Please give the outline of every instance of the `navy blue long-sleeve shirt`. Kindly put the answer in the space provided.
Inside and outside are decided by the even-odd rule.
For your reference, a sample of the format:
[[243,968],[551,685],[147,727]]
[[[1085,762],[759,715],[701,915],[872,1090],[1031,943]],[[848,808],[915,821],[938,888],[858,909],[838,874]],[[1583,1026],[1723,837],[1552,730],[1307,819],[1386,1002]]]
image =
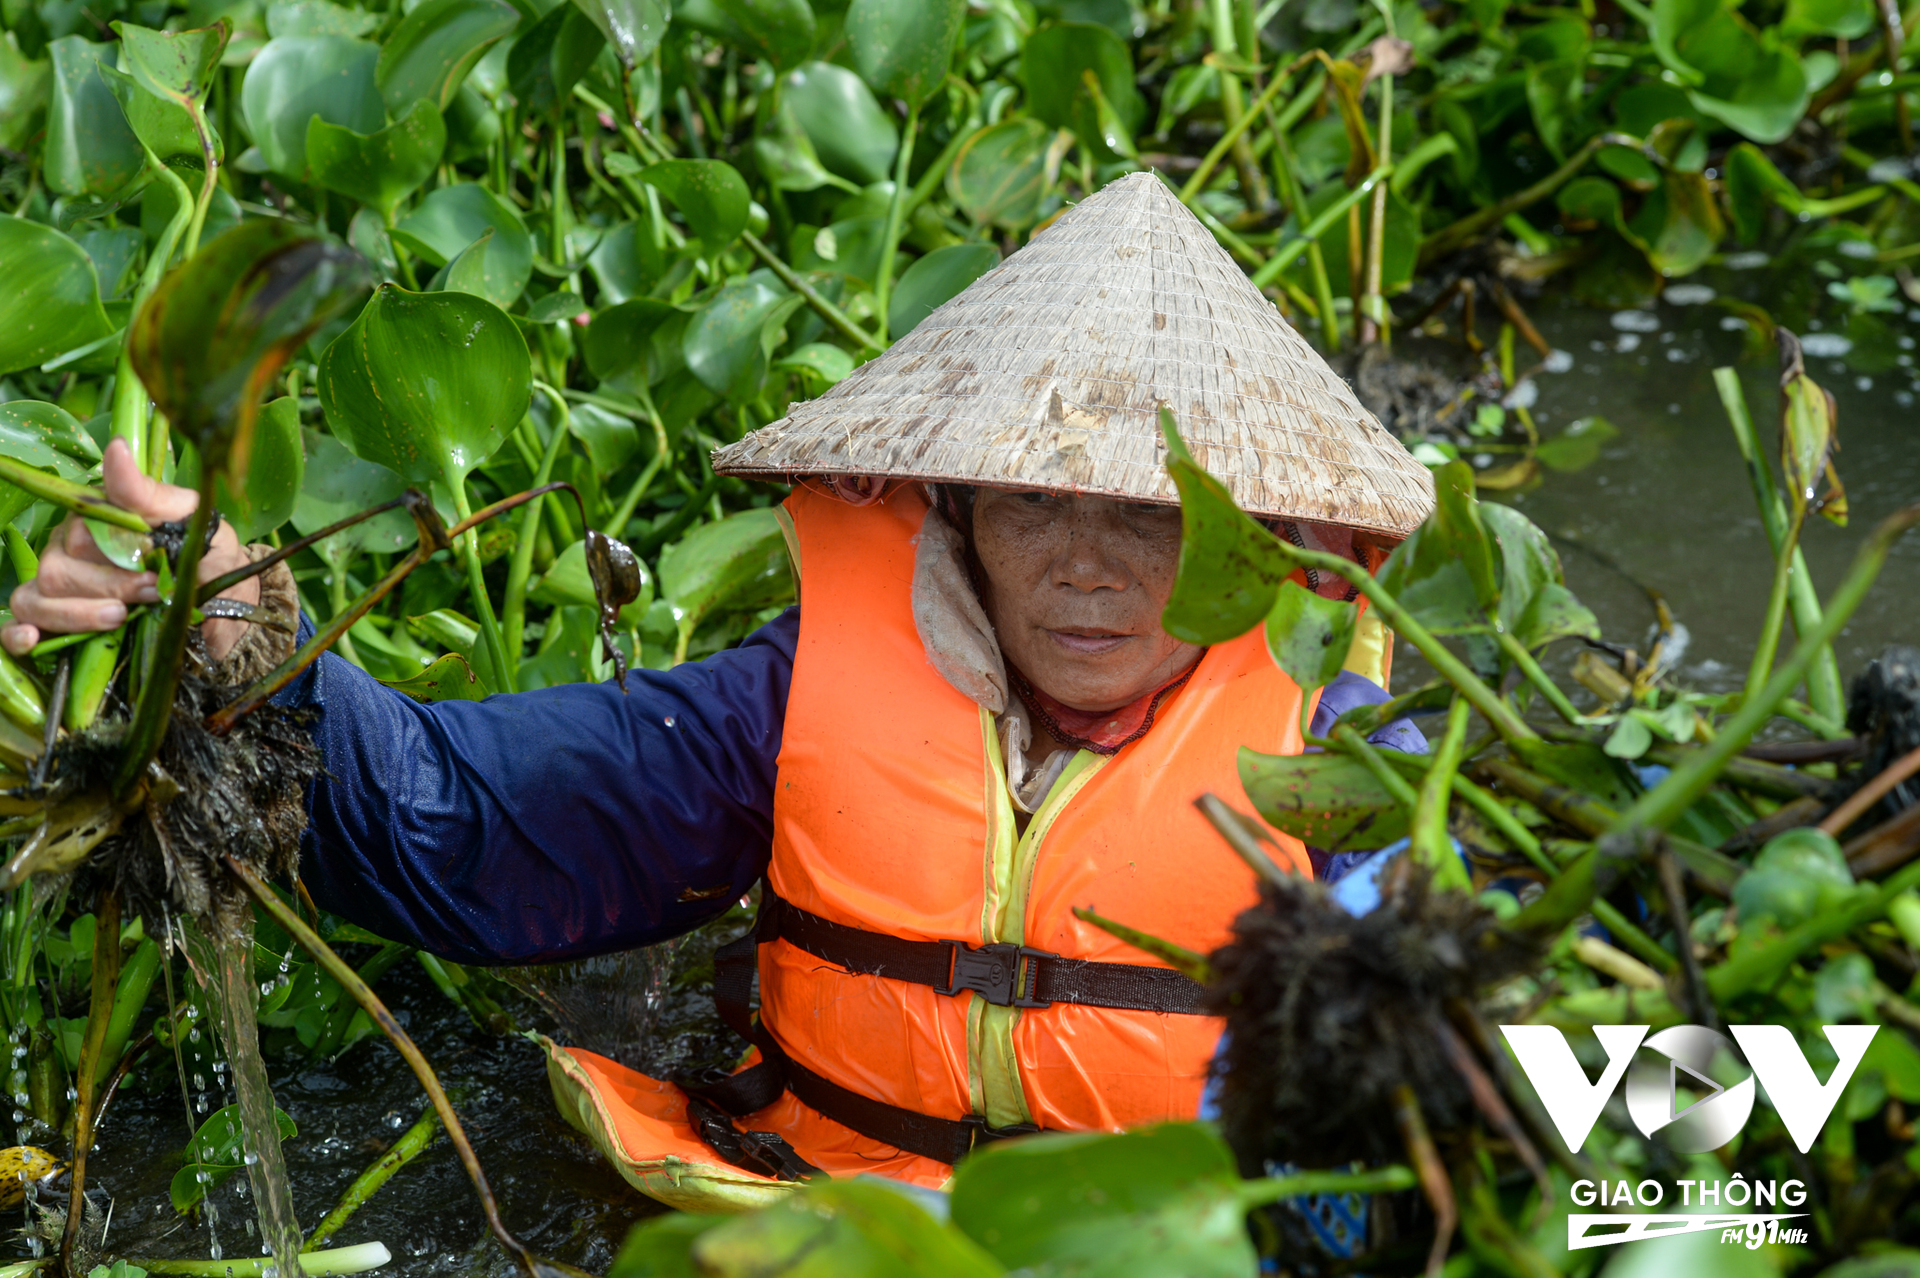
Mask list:
[[[478,702],[417,703],[328,653],[276,700],[314,710],[323,771],[313,788],[302,852],[302,876],[318,903],[382,935],[460,962],[484,964],[560,961],[646,945],[683,933],[722,912],[763,874],[770,855],[775,774],[799,625],[798,609],[790,609],[733,649],[666,671],[632,670],[626,696],[611,684],[569,684]],[[1348,674],[1325,691],[1312,728],[1323,734],[1340,712],[1386,696],[1368,680]],[[1402,720],[1373,735],[1391,748],[1424,750],[1424,738]]]

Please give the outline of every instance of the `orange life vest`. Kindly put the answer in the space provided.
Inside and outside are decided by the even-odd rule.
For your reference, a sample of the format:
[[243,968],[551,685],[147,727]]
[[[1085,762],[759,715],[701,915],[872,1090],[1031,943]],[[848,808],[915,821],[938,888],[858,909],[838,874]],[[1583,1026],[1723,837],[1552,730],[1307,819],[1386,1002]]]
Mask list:
[[[912,617],[914,541],[928,508],[916,485],[873,505],[855,508],[798,488],[788,502],[804,603],[777,775],[769,887],[786,902],[833,922],[916,941],[1007,942],[1094,962],[1152,965],[1152,958],[1072,914],[1080,906],[1202,953],[1222,945],[1234,916],[1256,899],[1254,878],[1193,806],[1203,792],[1238,797],[1237,751],[1299,752],[1300,690],[1268,657],[1260,630],[1212,648],[1146,734],[1109,757],[1081,752],[1021,834],[1017,827],[991,715],[950,686],[928,661]],[[1213,1018],[1062,1003],[1027,1009],[835,967],[783,940],[760,946],[761,1025],[790,1059],[845,1089],[896,1107],[955,1121],[977,1115],[990,1126],[1112,1130],[1194,1115],[1221,1024]],[[677,1207],[713,1211],[758,1206],[792,1187],[727,1164],[693,1130],[679,1089],[586,1052],[550,1045],[550,1074],[559,1104],[638,1188]],[[952,1169],[857,1134],[786,1093],[738,1127],[781,1134],[805,1160],[833,1174],[871,1172],[938,1187]],[[1279,835],[1282,853],[1299,873],[1311,873],[1303,846]]]

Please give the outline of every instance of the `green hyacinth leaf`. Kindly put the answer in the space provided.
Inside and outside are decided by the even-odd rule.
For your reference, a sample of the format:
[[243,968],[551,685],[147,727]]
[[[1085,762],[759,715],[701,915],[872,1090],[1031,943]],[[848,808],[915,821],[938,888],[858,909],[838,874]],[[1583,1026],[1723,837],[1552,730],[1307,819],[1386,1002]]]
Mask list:
[[846,11],[842,28],[860,75],[876,93],[918,105],[944,80],[966,11],[964,0],[852,0]]
[[436,267],[447,265],[491,228],[494,234],[486,250],[488,260],[484,295],[500,306],[510,305],[523,291],[532,274],[533,242],[517,209],[478,184],[463,183],[434,190],[392,230],[395,241]]
[[730,280],[688,324],[681,344],[688,367],[701,383],[718,395],[739,400],[753,397],[765,376],[769,358],[764,339],[769,330],[777,328],[804,301],[771,281],[750,277]]
[[390,215],[394,206],[430,178],[446,147],[446,130],[441,114],[429,100],[421,98],[391,124],[368,136],[313,116],[309,123],[306,147],[307,161],[314,183]]
[[575,84],[587,73],[606,44],[606,36],[585,12],[573,5],[558,4],[513,43],[506,65],[508,87],[526,112],[537,114],[548,113],[567,101]]
[[[388,467],[356,457],[338,437],[309,430],[302,431],[305,457],[303,480],[290,517],[294,527],[306,536],[366,509],[402,496],[406,481]],[[394,553],[413,544],[417,530],[406,511],[395,509],[361,522],[318,543],[314,549],[328,562],[336,564],[361,552]]]
[[[233,526],[243,544],[258,541],[288,521],[301,489],[305,460],[297,401],[285,396],[261,406],[255,423],[253,444],[245,480],[238,483],[224,474],[216,479],[215,502],[224,519]],[[201,473],[198,452],[182,440],[182,455],[173,482],[188,487],[196,487]]]
[[889,179],[898,145],[898,130],[860,77],[846,68],[823,62],[810,62],[796,68],[785,77],[781,97],[827,169],[862,186]]
[[683,159],[660,162],[640,172],[639,179],[655,188],[675,205],[707,250],[716,253],[734,241],[747,226],[751,202],[750,191],[738,172],[725,162],[714,160]]
[[519,423],[530,401],[532,369],[526,343],[515,321],[487,300],[462,292],[411,293],[391,283],[380,288],[355,321],[323,354],[319,366],[318,394],[332,430],[360,458],[385,466],[416,484],[443,482],[456,493],[469,472],[490,457]]
[[1214,1278],[1258,1272],[1259,1266],[1242,1204],[1242,1183],[1227,1144],[1209,1123],[1171,1123],[1122,1133],[1051,1134],[991,1145],[956,1168],[951,1191],[953,1224],[967,1236],[984,1242],[998,1263],[1023,1273],[1131,1275],[1135,1278]]
[[606,37],[623,67],[630,71],[651,56],[666,32],[670,16],[665,0],[573,0],[578,7]]
[[0,375],[33,367],[112,334],[115,328],[102,306],[97,273],[85,250],[77,242],[48,226],[11,216],[0,217],[0,277],[8,280],[8,288],[0,293]]
[[786,541],[773,510],[764,508],[745,511],[698,528],[662,552],[659,562],[659,596],[672,605],[678,625],[689,634],[704,620],[721,612],[759,609],[792,597],[793,577]]
[[889,330],[897,341],[934,311],[996,265],[1000,260],[998,251],[992,244],[975,244],[947,245],[921,257],[901,275],[895,287],[889,307]]
[[811,54],[816,36],[815,17],[807,0],[713,0],[714,6],[730,20],[739,33],[739,43],[765,57],[776,69],[797,65]]
[[141,174],[146,163],[140,143],[101,67],[111,68],[117,51],[113,44],[94,44],[78,36],[66,36],[48,45],[53,70],[42,167],[48,186],[59,194],[107,196],[123,190]]
[[1290,579],[1282,584],[1274,606],[1266,618],[1265,635],[1269,652],[1276,664],[1307,694],[1337,680],[1345,664],[1353,640],[1358,617],[1357,605],[1349,601],[1325,598]]
[[[1120,131],[1130,138],[1145,114],[1145,104],[1134,84],[1134,66],[1127,45],[1106,27],[1090,23],[1062,22],[1046,24],[1029,36],[1021,54],[1021,75],[1027,86],[1029,113],[1049,126],[1071,129],[1092,151],[1104,157],[1115,151],[1100,117],[1101,99],[1115,113]],[[1095,98],[1085,78],[1089,71],[1100,88],[1100,99]]]
[[381,49],[375,44],[343,36],[286,37],[270,41],[249,65],[241,92],[241,103],[250,135],[269,171],[303,182],[307,179],[306,143],[310,120],[314,117],[368,136],[386,127],[385,109],[375,82],[375,67]]
[[207,99],[230,35],[231,25],[223,19],[207,27],[180,31],[158,31],[123,21],[112,24],[121,37],[121,55],[127,70],[144,91],[189,111],[198,111]]
[[513,32],[520,21],[520,12],[506,0],[427,0],[407,14],[381,47],[374,79],[388,110],[397,116],[421,98],[432,102],[437,110],[445,111],[468,74],[495,42]]
[[[22,440],[28,439],[71,460],[90,466],[99,462],[103,453],[100,446],[73,415],[56,404],[31,400],[17,400],[0,404],[0,431]],[[41,469],[61,470],[56,461],[29,461]],[[28,460],[24,455],[9,453],[21,460]]]
[[1182,539],[1177,577],[1161,621],[1169,634],[1189,643],[1214,644],[1238,637],[1262,622],[1274,607],[1281,585],[1294,569],[1271,533],[1240,509],[1220,481],[1203,469],[1180,438],[1171,411],[1161,409],[1161,424],[1168,446],[1167,466],[1181,497]]
[[283,219],[246,221],[207,244],[191,262],[171,272],[133,322],[127,350],[134,369],[175,432],[198,448],[205,464],[243,484],[246,479],[261,396],[287,358],[320,327],[359,300],[369,283],[364,260],[342,243]]
[[1056,131],[1035,119],[1023,116],[980,129],[964,142],[947,177],[948,193],[975,225],[1022,229],[1036,221],[1065,147],[1055,148]]
[[602,381],[617,377],[645,361],[649,348],[649,339],[664,320],[677,313],[676,308],[662,299],[638,296],[600,312],[589,325],[582,341],[583,353],[589,370]]

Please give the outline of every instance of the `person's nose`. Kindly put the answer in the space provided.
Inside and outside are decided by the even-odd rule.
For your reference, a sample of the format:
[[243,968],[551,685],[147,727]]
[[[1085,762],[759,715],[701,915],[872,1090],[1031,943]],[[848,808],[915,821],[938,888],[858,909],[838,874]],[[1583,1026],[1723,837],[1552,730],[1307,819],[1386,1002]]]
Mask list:
[[1123,592],[1132,584],[1132,576],[1122,559],[1113,552],[1114,530],[1107,526],[1107,521],[1076,512],[1068,521],[1066,545],[1054,564],[1054,583],[1088,593],[1104,589]]

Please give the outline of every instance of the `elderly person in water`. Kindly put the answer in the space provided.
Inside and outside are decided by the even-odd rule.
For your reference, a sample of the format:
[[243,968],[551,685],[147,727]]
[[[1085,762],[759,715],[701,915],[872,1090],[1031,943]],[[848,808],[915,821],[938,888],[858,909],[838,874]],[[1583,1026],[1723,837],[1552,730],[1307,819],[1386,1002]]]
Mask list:
[[[1176,577],[1182,523],[1161,459],[1156,407],[1171,403],[1201,461],[1283,536],[1375,566],[1431,505],[1431,484],[1154,177],[1138,174],[1085,202],[828,394],[715,456],[716,471],[796,481],[781,513],[799,583],[799,606],[708,661],[628,675],[627,686],[571,685],[474,702],[419,705],[330,654],[282,695],[313,710],[324,769],[310,796],[302,875],[317,901],[378,933],[469,964],[555,961],[652,944],[711,920],[762,883],[757,925],[716,958],[719,1010],[753,1047],[735,1071],[657,1080],[584,1050],[548,1044],[555,1098],[631,1182],[669,1203],[704,1210],[762,1203],[801,1175],[869,1171],[937,1187],[978,1143],[1032,1130],[1111,1129],[1193,1116],[1219,1031],[1190,980],[1074,917],[1085,906],[1201,952],[1217,947],[1256,894],[1253,878],[1192,807],[1201,793],[1237,794],[1237,750],[1299,751],[1302,695],[1252,634],[1205,650],[1175,639],[1159,621]],[[111,628],[154,593],[153,578],[110,567],[77,521],[57,535],[0,641],[21,652],[45,633]],[[1391,648],[1365,615],[1348,674],[1317,695],[1320,730],[1344,707],[1383,700]],[[194,494],[144,479],[117,446],[104,464],[108,497],[154,520],[183,518]],[[216,619],[204,639],[236,681],[282,656],[287,636]],[[233,594],[296,611],[284,566]],[[250,554],[223,528],[202,572],[225,572]],[[1301,874],[1313,873],[1308,849],[1279,836],[1276,853]],[[1382,734],[1390,745],[1418,741],[1403,725]],[[1344,582],[1303,581],[1338,598]]]

